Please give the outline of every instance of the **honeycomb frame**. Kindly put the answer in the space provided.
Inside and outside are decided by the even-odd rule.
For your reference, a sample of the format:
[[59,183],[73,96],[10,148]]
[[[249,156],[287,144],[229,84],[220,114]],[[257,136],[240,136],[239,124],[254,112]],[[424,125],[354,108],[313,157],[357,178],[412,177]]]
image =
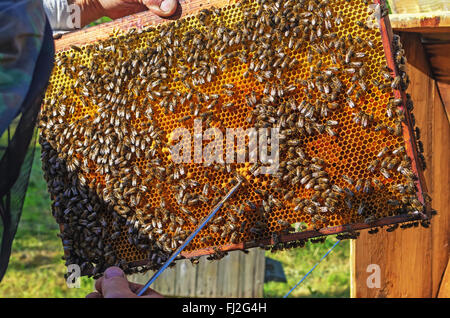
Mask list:
[[[300,241],[316,237],[333,234],[350,233],[362,229],[395,224],[416,220],[417,218],[407,214],[395,215],[392,209],[390,213],[382,214],[373,221],[369,223],[362,222],[362,218],[353,212],[347,218],[336,213],[333,224],[294,233],[286,233],[281,225],[276,223],[277,216],[269,216],[270,230],[260,236],[248,236],[237,243],[231,243],[225,240],[215,240],[215,244],[200,243],[200,233],[194,242],[181,254],[188,258],[228,251],[245,249],[258,246],[274,245],[281,243]],[[385,137],[385,143],[392,149],[402,144],[405,148],[405,152],[411,159],[411,168],[417,178],[416,182],[417,196],[420,202],[426,206],[424,211],[430,218],[430,209],[429,204],[425,199],[427,193],[421,166],[418,160],[418,151],[413,130],[414,125],[409,111],[404,102],[407,98],[403,90],[394,89],[378,97],[374,92],[361,108],[365,111],[371,111],[381,118],[382,104],[386,104],[390,97],[403,99],[398,108],[404,111],[405,119],[402,123],[402,135],[389,140]],[[393,78],[398,76],[398,69],[394,61],[394,50],[392,46],[393,37],[388,18],[384,16],[379,21],[379,28],[371,29],[365,32],[373,32],[370,38],[374,41],[379,58],[390,67],[393,72]],[[342,169],[349,175],[351,164],[359,165],[361,160],[347,157],[341,159],[338,155],[330,159],[332,153],[340,153],[342,157],[343,151],[329,151],[339,142],[333,142],[333,136],[322,135],[305,143],[308,154],[312,153],[321,158],[323,153],[326,158],[328,168],[339,170],[338,166],[341,162],[346,161],[347,169]],[[148,263],[145,254],[126,241],[126,233],[121,233],[119,239],[122,243],[114,244],[119,258],[124,260],[132,268]],[[363,147],[364,141],[376,139],[376,134],[372,132],[368,134],[352,122],[352,110],[346,109],[348,115],[341,115],[337,117],[340,123],[344,122],[360,134],[349,134],[346,142],[350,143],[360,137],[358,143],[359,151],[368,149]],[[212,1],[205,5],[196,7],[186,16],[181,19],[194,20],[199,16],[199,12],[214,5],[221,9],[228,10],[238,10],[234,1],[221,8],[221,1]],[[277,212],[291,223],[304,222],[310,224],[308,217],[304,215],[287,217],[281,212]],[[178,114],[164,130],[169,131],[177,126],[176,122],[181,118],[189,114],[186,108]],[[58,69],[53,73],[48,92],[52,92],[54,82],[65,79]],[[360,17],[366,14],[363,9],[364,1],[357,0],[353,5]],[[127,31],[135,27],[129,24],[120,37],[124,38],[136,36],[144,36],[145,32],[138,35]],[[246,199],[255,199],[258,195],[249,191],[242,190],[234,195],[236,199],[245,192]],[[307,65],[306,49],[296,55],[300,65]],[[233,122],[242,124],[244,116],[224,113],[220,115],[230,122],[229,118],[233,119],[241,116],[240,120]],[[78,55],[77,47],[68,48],[61,44],[58,50],[60,54],[66,52],[72,52]],[[263,89],[262,85],[258,84],[253,80],[254,87],[244,84],[240,89],[249,92],[256,86],[259,90]],[[250,166],[246,165],[236,169],[250,180],[253,180],[246,171]],[[344,187],[345,183],[337,179],[335,174],[331,173],[334,184]],[[347,13],[350,9],[350,3],[343,1],[339,2]],[[225,185],[230,181],[230,177],[221,176],[221,180],[218,184]],[[210,209],[205,208],[202,213],[196,215],[197,219],[204,217]],[[371,108],[369,102],[374,103],[378,98],[382,99],[379,104]],[[265,183],[265,190],[269,189],[268,178],[261,177]],[[305,197],[313,192],[301,190],[300,193]],[[377,148],[368,151],[373,155],[381,149]],[[242,75],[243,71],[233,69],[233,73]],[[215,90],[209,88],[209,92],[219,91],[219,82]],[[51,102],[43,106],[44,111],[50,107]],[[93,44],[104,40],[92,39]],[[205,229],[209,234],[214,235],[210,229]],[[219,215],[225,216],[225,212],[219,211]],[[390,210],[385,202],[384,209]],[[366,200],[377,200],[374,197]],[[352,28],[358,28],[355,23]],[[64,39],[56,41],[58,47],[58,41],[68,40]],[[275,237],[270,234],[278,233]],[[286,209],[293,209],[292,205]],[[225,99],[225,102],[234,98]],[[334,120],[333,113],[330,118]],[[65,229],[62,223],[62,231]],[[381,194],[380,198],[386,197]],[[240,20],[236,18],[232,21]],[[387,183],[393,184],[393,181]]]

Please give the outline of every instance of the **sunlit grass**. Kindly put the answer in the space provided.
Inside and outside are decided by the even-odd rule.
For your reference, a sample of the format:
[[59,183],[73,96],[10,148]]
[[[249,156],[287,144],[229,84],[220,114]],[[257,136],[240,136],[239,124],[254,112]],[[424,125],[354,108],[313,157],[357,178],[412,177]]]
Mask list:
[[87,26],[90,27],[100,24],[107,22],[113,21],[112,20],[112,19],[108,17],[102,17],[100,18],[95,21],[94,21]]
[[[291,293],[289,297],[350,297],[350,292],[349,276],[350,274],[349,241],[341,241],[333,250],[295,290]],[[316,244],[308,243],[304,248],[281,251],[274,253],[269,252],[265,255],[282,263],[286,275],[287,283],[275,282],[268,282],[264,284],[264,297],[283,297],[293,287],[297,284],[300,280],[320,259],[332,246],[338,240],[333,237],[329,237],[324,244]]]
[[13,252],[7,273],[0,285],[0,297],[4,298],[9,297],[21,298],[25,297],[30,298],[78,297],[85,297],[93,288],[93,284],[92,280],[84,277],[81,280],[81,288],[68,288],[65,281],[64,274],[66,269],[61,260],[61,250],[55,251],[44,250],[36,251],[24,250],[20,252]]

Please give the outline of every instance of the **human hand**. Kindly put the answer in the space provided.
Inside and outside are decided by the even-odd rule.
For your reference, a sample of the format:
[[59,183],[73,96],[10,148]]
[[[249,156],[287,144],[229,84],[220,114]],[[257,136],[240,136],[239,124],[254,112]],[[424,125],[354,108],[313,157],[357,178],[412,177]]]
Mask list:
[[95,284],[96,291],[91,293],[86,296],[86,298],[162,298],[163,296],[156,292],[150,289],[147,289],[143,296],[137,296],[137,292],[144,286],[136,283],[129,282],[126,278],[124,272],[118,267],[113,266],[106,269],[103,276],[96,281]]
[[101,17],[106,16],[115,19],[148,10],[161,17],[168,17],[175,13],[178,4],[177,0],[75,0],[75,2],[81,9],[81,24],[84,26]]
[[143,11],[148,10],[152,11],[155,14],[162,17],[167,17],[173,14],[177,7],[177,0],[97,0],[97,1],[103,9],[105,13],[104,15],[114,19],[129,15]]

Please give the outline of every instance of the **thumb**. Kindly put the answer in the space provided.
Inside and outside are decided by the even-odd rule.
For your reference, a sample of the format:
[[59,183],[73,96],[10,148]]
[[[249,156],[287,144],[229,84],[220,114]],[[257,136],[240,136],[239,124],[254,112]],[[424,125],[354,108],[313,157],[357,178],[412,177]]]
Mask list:
[[178,3],[177,0],[144,0],[143,3],[148,9],[157,15],[163,17],[168,17],[174,14],[177,8]]
[[102,294],[104,298],[121,298],[136,297],[136,295],[130,290],[128,281],[125,276],[123,271],[118,267],[109,267],[105,272],[102,281]]

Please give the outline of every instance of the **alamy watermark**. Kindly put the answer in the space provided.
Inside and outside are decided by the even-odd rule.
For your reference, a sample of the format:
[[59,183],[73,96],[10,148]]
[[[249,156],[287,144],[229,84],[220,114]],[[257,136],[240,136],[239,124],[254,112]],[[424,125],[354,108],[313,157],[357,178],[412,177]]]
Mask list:
[[69,4],[65,9],[66,12],[64,12],[63,17],[66,17],[64,21],[60,21],[63,23],[65,22],[65,26],[68,30],[79,29],[81,28],[81,9],[79,5],[75,4]]
[[80,266],[76,264],[69,264],[67,267],[67,273],[68,275],[66,280],[66,284],[68,288],[80,288],[80,281],[81,273]]
[[[177,143],[170,147],[171,160],[175,163],[202,163],[206,166],[213,164],[220,164],[243,163],[247,162],[255,164],[259,163],[261,167],[253,174],[273,174],[278,170],[279,164],[279,128],[249,128],[244,130],[243,128],[226,128],[225,135],[225,145],[223,132],[218,127],[210,127],[203,132],[202,123],[202,119],[194,119],[193,138],[189,129],[183,127],[177,128],[172,132],[170,141]],[[210,141],[204,147],[204,141]],[[248,148],[246,145],[246,139],[248,139]],[[248,160],[247,157],[247,147],[248,149]]]
[[377,264],[369,264],[367,267],[366,271],[367,273],[371,273],[367,278],[366,283],[367,287],[371,289],[374,288],[380,288],[381,286],[381,273],[380,266]]

